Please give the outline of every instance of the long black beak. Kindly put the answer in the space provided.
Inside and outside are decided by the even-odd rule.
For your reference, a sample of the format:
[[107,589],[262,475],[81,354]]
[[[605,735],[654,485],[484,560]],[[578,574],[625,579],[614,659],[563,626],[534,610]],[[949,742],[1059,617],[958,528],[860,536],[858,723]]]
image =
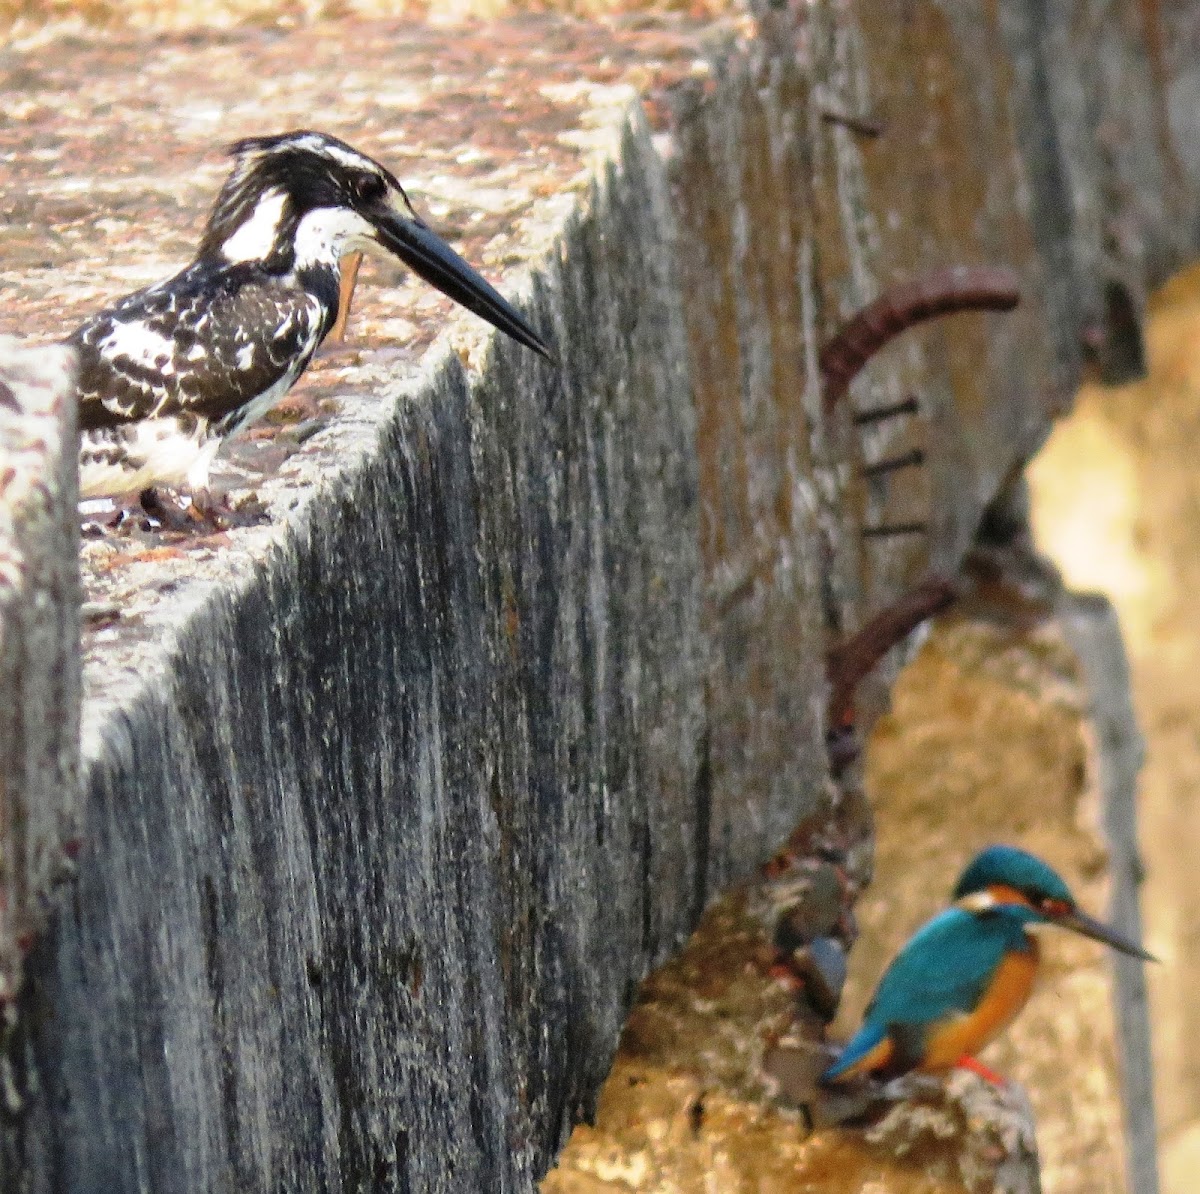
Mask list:
[[459,304],[479,316],[510,337],[533,350],[552,363],[557,363],[547,345],[522,316],[477,272],[446,243],[418,219],[404,217],[390,211],[372,213],[380,244],[398,257],[418,275]]
[[1156,963],[1158,959],[1102,922],[1091,917],[1077,908],[1053,918],[1053,923],[1104,943],[1130,956]]

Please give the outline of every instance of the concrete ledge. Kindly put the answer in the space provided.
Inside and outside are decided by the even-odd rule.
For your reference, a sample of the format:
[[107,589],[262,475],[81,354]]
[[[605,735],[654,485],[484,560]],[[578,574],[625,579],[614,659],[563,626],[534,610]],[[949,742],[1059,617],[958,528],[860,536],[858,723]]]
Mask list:
[[[517,264],[535,325],[554,330],[562,373],[482,334],[410,285],[368,288],[351,333],[361,350],[315,369],[301,394],[326,425],[307,443],[278,429],[237,452],[273,523],[211,544],[95,541],[84,552],[90,599],[113,616],[85,639],[86,844],[72,900],[40,952],[13,1058],[28,1106],[3,1132],[3,1164],[34,1190],[529,1189],[592,1101],[639,978],[689,931],[712,894],[762,861],[800,819],[831,820],[838,800],[824,757],[825,649],[928,568],[954,572],[990,503],[1034,449],[1077,378],[1080,312],[1060,271],[1072,256],[1070,214],[1049,251],[1023,185],[1036,129],[1017,127],[1010,85],[1030,64],[1006,59],[992,9],[920,7],[924,23],[820,5],[775,17],[763,44],[714,46],[686,23],[656,20],[599,26],[540,18],[446,33],[396,24],[332,23],[283,35],[238,31],[210,41],[97,37],[20,64],[48,122],[17,151],[59,239],[29,237],[19,312],[50,335],[105,294],[163,275],[184,257],[221,165],[191,172],[203,145],[271,127],[317,123],[388,160],[439,221],[460,221],[462,250],[491,271]],[[838,322],[888,282],[938,264],[1008,262],[1028,286],[1024,309],[910,337],[855,386],[861,407],[919,392],[930,417],[855,433],[849,406],[822,417],[816,351]],[[931,469],[881,483],[860,467],[921,442]],[[879,104],[894,131],[872,142],[843,119]],[[864,539],[863,528],[908,518],[929,521],[929,535]],[[961,84],[954,102],[929,102],[948,76]]]

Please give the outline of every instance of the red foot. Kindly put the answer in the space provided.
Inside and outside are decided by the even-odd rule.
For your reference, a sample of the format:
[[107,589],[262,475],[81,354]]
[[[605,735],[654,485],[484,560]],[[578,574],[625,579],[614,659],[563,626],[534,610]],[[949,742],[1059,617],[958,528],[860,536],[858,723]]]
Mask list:
[[1007,1083],[1003,1077],[973,1057],[965,1054],[955,1063],[955,1068],[964,1069],[974,1073],[992,1085],[1001,1088],[1005,1087]]

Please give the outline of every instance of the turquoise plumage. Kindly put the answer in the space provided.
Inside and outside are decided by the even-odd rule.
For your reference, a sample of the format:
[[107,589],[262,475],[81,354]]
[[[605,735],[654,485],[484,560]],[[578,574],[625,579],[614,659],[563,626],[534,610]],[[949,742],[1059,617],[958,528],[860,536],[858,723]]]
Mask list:
[[1038,948],[1026,929],[1033,924],[1055,924],[1108,944],[1132,957],[1153,960],[1140,946],[1080,910],[1061,876],[1035,856],[1010,846],[990,846],[975,857],[959,878],[953,893],[955,905],[927,922],[908,942],[886,970],[859,1029],[822,1080],[833,1082],[872,1073],[886,1078],[911,1071],[942,1072],[966,1063],[987,1076],[986,1068],[973,1061],[975,1053],[995,1038],[1021,1009],[1031,993],[1038,966]]
[[864,1022],[835,1065],[824,1074],[827,1081],[833,1081],[890,1036],[896,1049],[889,1067],[899,1072],[913,1068],[922,1061],[928,1028],[952,1016],[969,1014],[981,1001],[1007,953],[1032,949],[1023,927],[1036,918],[1030,909],[1005,907],[984,918],[958,908],[947,909],[920,928],[886,970],[865,1014]]
[[1015,847],[1004,845],[992,845],[980,852],[963,871],[955,887],[952,898],[956,901],[972,893],[1001,885],[1036,895],[1041,899],[1050,899],[1073,905],[1075,901],[1065,881],[1047,864],[1032,854]]

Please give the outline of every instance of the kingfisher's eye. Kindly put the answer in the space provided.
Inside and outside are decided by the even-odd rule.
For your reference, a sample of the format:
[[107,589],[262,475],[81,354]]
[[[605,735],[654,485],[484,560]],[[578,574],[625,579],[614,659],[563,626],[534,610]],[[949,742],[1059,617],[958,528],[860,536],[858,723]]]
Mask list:
[[383,199],[387,191],[386,183],[379,176],[372,174],[361,174],[354,178],[351,185],[354,196],[360,202],[366,204],[374,203]]

